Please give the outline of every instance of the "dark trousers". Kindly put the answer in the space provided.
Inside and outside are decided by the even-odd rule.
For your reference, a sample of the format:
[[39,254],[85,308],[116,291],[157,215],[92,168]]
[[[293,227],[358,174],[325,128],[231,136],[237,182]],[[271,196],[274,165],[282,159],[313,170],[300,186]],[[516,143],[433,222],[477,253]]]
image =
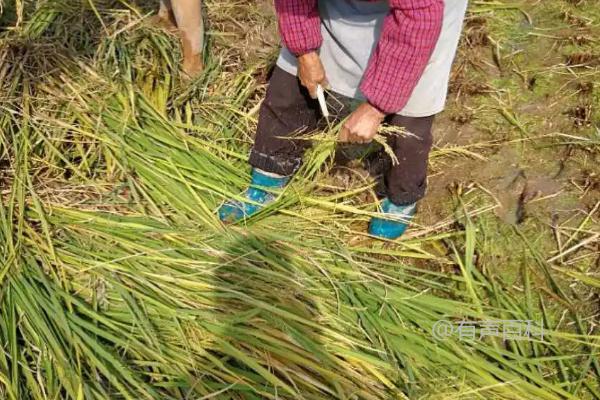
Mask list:
[[[266,97],[261,106],[255,143],[250,156],[250,164],[254,167],[265,171],[283,175],[292,175],[302,163],[302,156],[309,144],[307,140],[293,140],[318,128],[321,117],[318,102],[310,98],[305,88],[301,86],[297,77],[276,67],[269,82]],[[394,204],[401,205],[411,204],[419,200],[425,195],[427,180],[427,170],[428,158],[432,143],[431,128],[435,117],[407,117],[396,115],[391,115],[386,118],[386,124],[405,128],[411,135],[389,135],[388,142],[399,162],[394,166],[385,152],[379,152],[378,156],[384,168],[385,193]],[[340,108],[333,110],[339,119],[350,113],[349,99],[342,99]]]

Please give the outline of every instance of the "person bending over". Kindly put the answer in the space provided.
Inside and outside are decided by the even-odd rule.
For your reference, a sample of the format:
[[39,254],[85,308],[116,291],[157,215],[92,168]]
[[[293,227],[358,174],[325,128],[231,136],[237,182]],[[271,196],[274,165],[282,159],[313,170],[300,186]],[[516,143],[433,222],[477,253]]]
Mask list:
[[432,125],[435,115],[444,110],[451,67],[456,51],[467,6],[466,0],[274,0],[283,47],[269,83],[266,95],[260,109],[257,131],[249,162],[253,169],[250,185],[245,194],[247,201],[227,201],[218,211],[223,222],[235,222],[249,217],[276,198],[271,190],[284,187],[301,164],[306,141],[296,140],[298,136],[316,130],[320,115],[316,95],[319,84],[341,97],[358,100],[361,104],[349,114],[340,132],[340,142],[368,143],[373,139],[382,123],[404,128],[409,135],[390,135],[388,141],[398,161],[384,172],[385,196],[381,202],[378,215],[369,223],[369,233],[377,237],[396,239],[404,233],[416,210],[416,203],[424,197],[426,189],[428,156],[432,145]]

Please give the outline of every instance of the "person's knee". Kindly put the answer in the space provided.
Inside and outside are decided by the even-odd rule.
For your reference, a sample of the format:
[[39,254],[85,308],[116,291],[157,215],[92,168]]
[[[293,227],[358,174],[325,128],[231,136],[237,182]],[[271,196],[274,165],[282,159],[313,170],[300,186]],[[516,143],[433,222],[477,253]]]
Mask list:
[[428,117],[410,117],[395,115],[390,120],[390,125],[400,127],[404,132],[390,137],[390,144],[397,154],[407,155],[416,154],[427,156],[432,146],[433,142],[432,128],[434,119],[434,116]]
[[432,132],[432,128],[435,116],[421,117],[410,117],[398,115],[395,115],[390,118],[390,125],[399,127],[405,129],[413,135],[420,138],[427,139],[431,138]]

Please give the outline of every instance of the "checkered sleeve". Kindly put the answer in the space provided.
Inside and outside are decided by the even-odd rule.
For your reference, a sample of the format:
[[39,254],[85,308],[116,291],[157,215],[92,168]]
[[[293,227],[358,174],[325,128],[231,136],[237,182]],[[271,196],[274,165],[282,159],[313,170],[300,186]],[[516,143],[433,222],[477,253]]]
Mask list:
[[390,12],[385,20],[379,41],[366,69],[360,89],[370,104],[387,114],[399,112],[405,106],[424,71],[438,40],[442,28],[444,9],[444,0],[390,0]]
[[322,43],[322,39],[320,27],[320,17],[318,9],[318,0],[275,0],[275,5],[278,21],[279,29],[283,44],[290,52],[297,56],[319,49]]

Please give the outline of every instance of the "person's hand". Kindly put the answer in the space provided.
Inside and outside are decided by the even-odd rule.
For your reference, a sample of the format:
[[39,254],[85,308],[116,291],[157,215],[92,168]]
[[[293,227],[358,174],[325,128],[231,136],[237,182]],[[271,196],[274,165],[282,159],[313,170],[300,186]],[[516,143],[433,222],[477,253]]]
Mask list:
[[339,137],[339,142],[370,143],[377,133],[380,126],[386,115],[365,101],[348,118],[342,127]]
[[325,70],[318,54],[313,51],[297,57],[298,63],[298,77],[302,85],[306,88],[313,99],[317,99],[317,86],[320,84],[324,89],[329,87],[327,80]]

